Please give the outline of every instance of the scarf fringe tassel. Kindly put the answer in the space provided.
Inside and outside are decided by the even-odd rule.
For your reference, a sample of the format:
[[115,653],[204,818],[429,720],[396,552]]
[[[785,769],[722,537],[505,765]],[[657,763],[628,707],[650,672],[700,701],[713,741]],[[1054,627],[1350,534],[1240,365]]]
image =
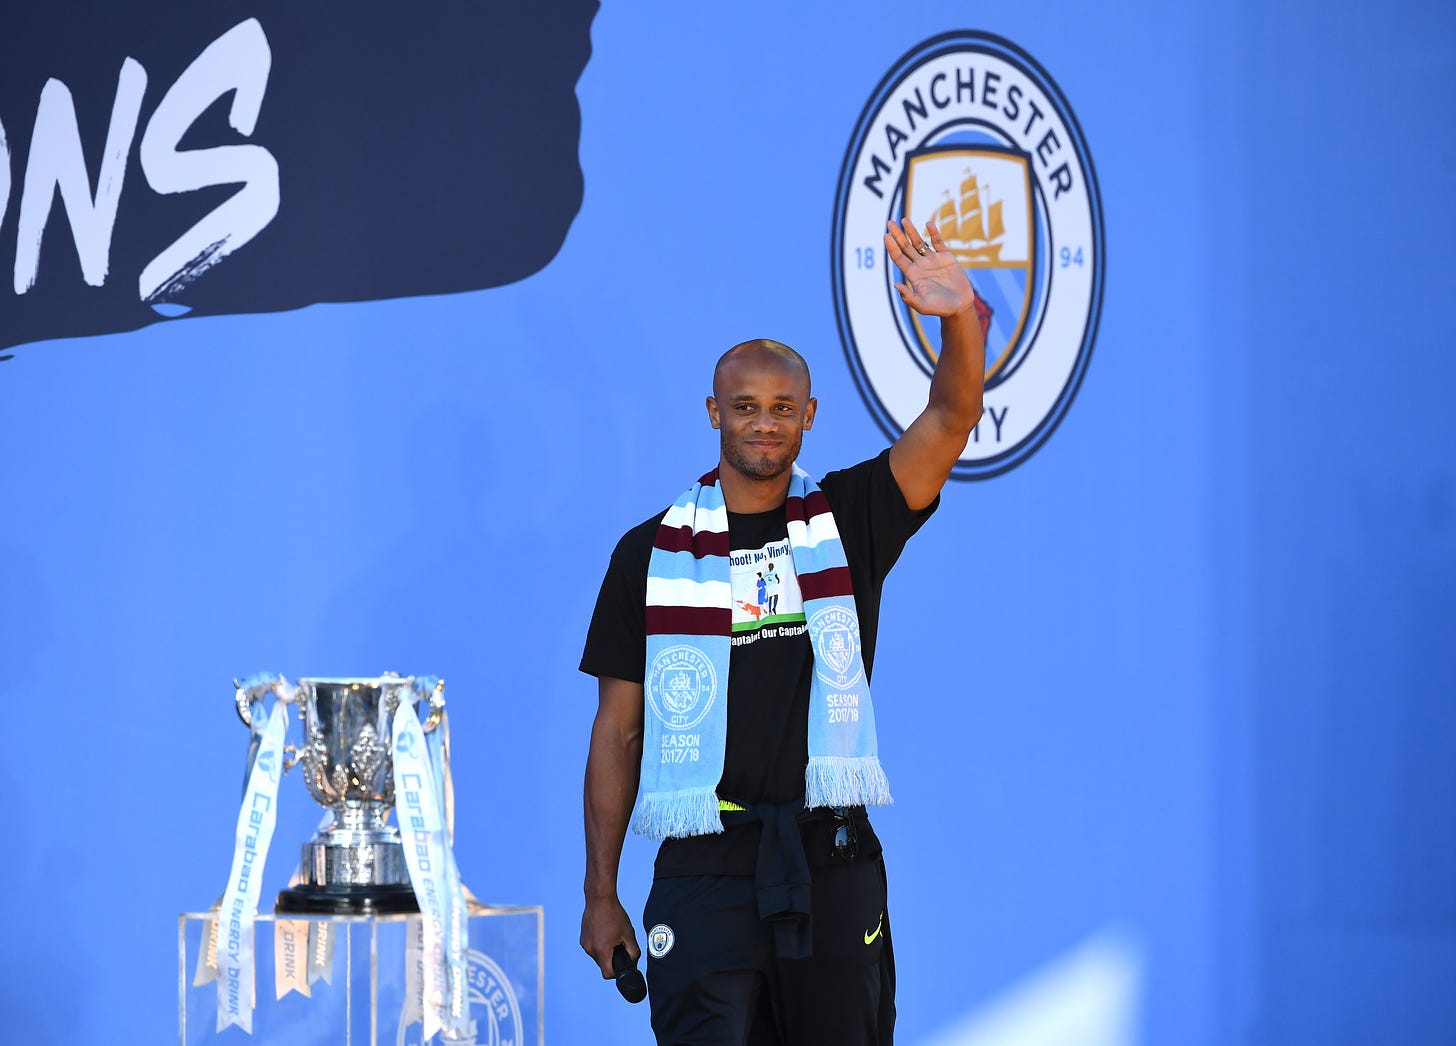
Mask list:
[[633,819],[632,827],[634,832],[656,840],[721,833],[723,829],[715,787],[684,789],[680,791],[649,793],[643,795]]
[[878,758],[873,756],[857,757],[816,756],[810,758],[806,772],[806,808],[846,806],[883,806],[893,803],[886,776]]

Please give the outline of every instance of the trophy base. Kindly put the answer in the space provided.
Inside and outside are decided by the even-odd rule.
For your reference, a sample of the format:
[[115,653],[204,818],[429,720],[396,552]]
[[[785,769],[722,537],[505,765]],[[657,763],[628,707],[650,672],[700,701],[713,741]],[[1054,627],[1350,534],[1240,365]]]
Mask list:
[[[235,1027],[219,1031],[220,981],[226,984],[227,974],[216,967],[223,950],[217,943],[219,912],[184,913],[178,921],[176,971],[178,1046],[266,1046],[404,1044],[440,1046],[443,1035],[424,1040],[421,1022],[423,984],[417,974],[423,951],[422,916],[404,914],[366,917],[258,914],[250,974],[254,984],[255,1008],[251,1010],[251,1038]],[[541,1046],[544,1041],[543,908],[468,904],[468,1006],[477,1044]],[[131,1042],[125,1033],[99,1041]],[[18,1041],[7,1032],[0,1041]],[[74,1035],[61,1041],[85,1040]]]
[[409,884],[368,885],[341,884],[324,886],[305,883],[279,891],[275,907],[277,913],[327,915],[352,915],[367,916],[420,912],[413,888]]

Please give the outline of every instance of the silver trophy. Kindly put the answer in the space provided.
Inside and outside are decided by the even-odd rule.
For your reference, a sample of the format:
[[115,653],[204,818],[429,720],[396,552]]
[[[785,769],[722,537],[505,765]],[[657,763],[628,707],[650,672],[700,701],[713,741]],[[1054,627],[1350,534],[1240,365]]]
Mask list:
[[[401,701],[429,701],[422,727],[427,732],[438,726],[444,711],[443,681],[422,693],[415,678],[387,674],[378,678],[301,679],[297,686],[296,701],[302,710],[305,742],[284,765],[288,770],[301,761],[307,787],[317,802],[333,811],[333,820],[303,846],[298,881],[278,894],[276,909],[279,913],[352,914],[418,912],[398,829],[387,821],[395,800],[391,742],[393,717]],[[252,718],[243,691],[239,689],[238,712],[251,727]]]

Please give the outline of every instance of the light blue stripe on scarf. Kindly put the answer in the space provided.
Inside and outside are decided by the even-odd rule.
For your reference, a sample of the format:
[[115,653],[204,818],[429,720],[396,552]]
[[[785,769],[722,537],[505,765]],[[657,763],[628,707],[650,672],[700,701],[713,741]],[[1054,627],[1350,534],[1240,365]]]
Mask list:
[[793,546],[793,560],[796,574],[810,574],[845,565],[845,557],[841,542],[837,538],[823,541],[817,546],[809,548]]

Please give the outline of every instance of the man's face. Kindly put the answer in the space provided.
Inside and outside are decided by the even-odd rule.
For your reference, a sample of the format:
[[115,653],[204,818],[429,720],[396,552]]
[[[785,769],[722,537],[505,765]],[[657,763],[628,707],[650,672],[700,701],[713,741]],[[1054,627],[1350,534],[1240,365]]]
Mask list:
[[728,360],[719,367],[714,386],[714,396],[708,398],[708,412],[714,428],[719,429],[722,463],[753,479],[772,479],[788,471],[799,454],[803,432],[811,427],[817,403],[811,396],[808,375],[793,363],[772,355],[752,352]]

